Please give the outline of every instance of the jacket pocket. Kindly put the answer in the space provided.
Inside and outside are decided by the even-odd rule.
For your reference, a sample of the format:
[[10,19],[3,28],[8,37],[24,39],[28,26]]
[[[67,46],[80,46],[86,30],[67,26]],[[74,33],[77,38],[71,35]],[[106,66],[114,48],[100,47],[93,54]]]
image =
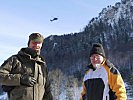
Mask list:
[[10,98],[10,100],[33,100],[33,87],[21,86],[19,87],[17,87],[11,91]]

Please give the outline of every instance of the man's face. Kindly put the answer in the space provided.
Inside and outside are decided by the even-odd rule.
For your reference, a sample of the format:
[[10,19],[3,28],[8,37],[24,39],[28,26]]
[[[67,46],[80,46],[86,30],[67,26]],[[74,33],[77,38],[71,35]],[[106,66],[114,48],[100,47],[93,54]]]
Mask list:
[[30,48],[36,51],[36,52],[40,52],[42,46],[42,42],[35,42],[31,40],[29,44],[29,48]]
[[96,66],[96,64],[101,64],[102,63],[104,59],[103,56],[102,56],[98,54],[95,54],[91,55],[90,59],[93,66]]

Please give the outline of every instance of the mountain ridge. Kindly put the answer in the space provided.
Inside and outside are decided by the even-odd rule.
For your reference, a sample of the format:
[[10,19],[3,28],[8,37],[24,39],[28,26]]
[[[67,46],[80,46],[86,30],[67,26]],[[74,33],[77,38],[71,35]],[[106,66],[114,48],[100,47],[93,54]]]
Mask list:
[[123,70],[120,72],[123,72],[124,66],[128,66],[126,68],[130,70],[133,66],[133,61],[130,60],[133,58],[133,48],[132,50],[133,44],[133,20],[132,22],[133,16],[133,1],[131,0],[122,0],[121,2],[117,2],[114,6],[109,6],[105,8],[100,12],[98,17],[93,18],[89,21],[88,25],[85,26],[82,32],[76,33],[72,33],[59,36],[55,35],[52,35],[48,37],[44,40],[43,46],[41,54],[46,58],[46,61],[50,70],[55,70],[53,69],[57,68],[61,69],[65,74],[72,74],[78,77],[82,77],[86,66],[90,63],[89,58],[89,52],[92,44],[96,42],[98,42],[102,44],[105,50],[107,58],[117,66],[118,66],[118,69]]

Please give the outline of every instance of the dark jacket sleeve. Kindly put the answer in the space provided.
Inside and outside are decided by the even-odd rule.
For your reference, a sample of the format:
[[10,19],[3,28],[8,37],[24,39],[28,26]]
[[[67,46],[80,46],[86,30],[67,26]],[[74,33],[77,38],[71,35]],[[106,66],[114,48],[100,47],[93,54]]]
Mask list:
[[11,73],[12,69],[16,66],[17,60],[14,56],[12,56],[9,58],[1,65],[0,70],[0,83],[3,85],[11,86],[15,86],[20,85],[20,76],[22,75],[18,74],[13,74]]
[[48,75],[48,70],[46,66],[46,79],[45,88],[45,92],[43,98],[43,100],[53,100],[53,97],[51,91],[50,81]]

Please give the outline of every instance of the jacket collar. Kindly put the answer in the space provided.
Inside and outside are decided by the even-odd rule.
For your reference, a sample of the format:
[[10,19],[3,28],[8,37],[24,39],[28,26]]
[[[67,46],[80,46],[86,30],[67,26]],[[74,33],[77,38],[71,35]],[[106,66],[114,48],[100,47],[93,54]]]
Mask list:
[[[95,68],[91,63],[86,67],[93,70],[94,72],[96,70],[96,66]],[[101,64],[102,67],[105,63],[106,61],[106,60],[105,58]]]
[[[45,62],[42,56],[40,55],[35,54],[35,52],[29,48],[23,48],[18,52],[19,56],[20,54],[24,60],[23,59],[24,63],[26,61],[32,60],[35,61],[42,63],[46,63]],[[29,50],[30,50],[30,53],[26,52]],[[31,52],[32,52],[32,53],[31,54]],[[33,54],[33,55],[32,56],[32,54]]]

